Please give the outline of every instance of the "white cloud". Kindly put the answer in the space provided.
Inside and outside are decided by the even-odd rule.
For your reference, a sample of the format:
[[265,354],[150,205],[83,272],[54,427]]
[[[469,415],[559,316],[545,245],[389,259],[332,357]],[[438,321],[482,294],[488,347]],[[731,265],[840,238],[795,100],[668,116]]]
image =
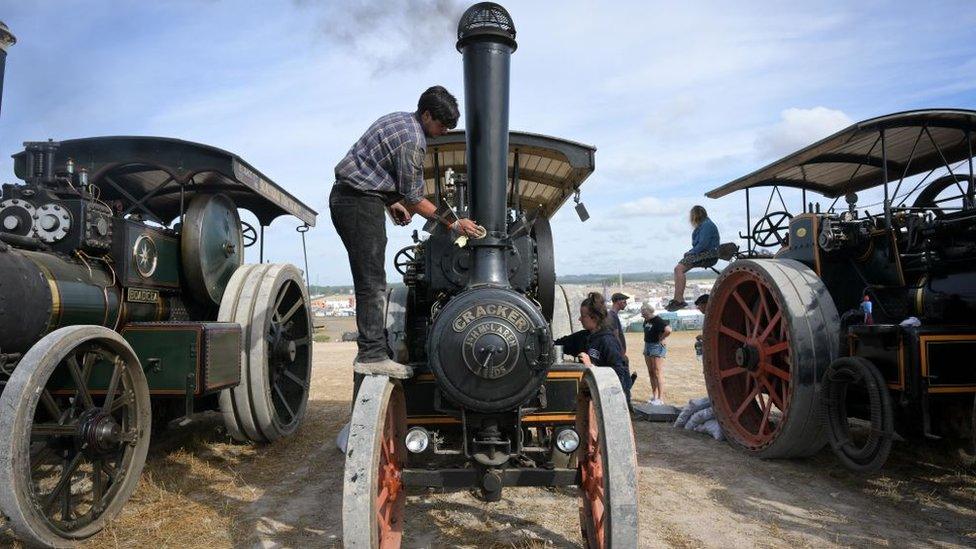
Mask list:
[[777,158],[813,143],[852,124],[851,118],[842,111],[819,106],[808,109],[798,108],[789,108],[782,111],[780,122],[762,132],[755,142],[756,150],[761,159]]

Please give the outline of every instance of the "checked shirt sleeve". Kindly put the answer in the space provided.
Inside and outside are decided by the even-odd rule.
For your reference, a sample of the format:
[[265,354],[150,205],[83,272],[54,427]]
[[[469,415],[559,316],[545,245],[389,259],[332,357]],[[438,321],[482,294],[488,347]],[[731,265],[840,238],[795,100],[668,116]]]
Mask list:
[[424,187],[423,166],[425,155],[424,149],[412,142],[405,142],[400,148],[397,160],[397,169],[396,167],[398,191],[404,197],[404,201],[409,204],[416,204],[424,198]]

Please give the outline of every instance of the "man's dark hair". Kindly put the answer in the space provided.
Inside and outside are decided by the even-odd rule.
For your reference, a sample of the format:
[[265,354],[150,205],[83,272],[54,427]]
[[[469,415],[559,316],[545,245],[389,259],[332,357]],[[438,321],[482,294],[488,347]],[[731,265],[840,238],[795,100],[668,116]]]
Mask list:
[[417,112],[418,116],[424,112],[429,112],[432,117],[440,122],[449,129],[455,128],[460,115],[456,98],[442,86],[432,86],[425,91],[419,98]]
[[709,294],[702,294],[695,300],[694,305],[698,306],[707,304],[709,299]]

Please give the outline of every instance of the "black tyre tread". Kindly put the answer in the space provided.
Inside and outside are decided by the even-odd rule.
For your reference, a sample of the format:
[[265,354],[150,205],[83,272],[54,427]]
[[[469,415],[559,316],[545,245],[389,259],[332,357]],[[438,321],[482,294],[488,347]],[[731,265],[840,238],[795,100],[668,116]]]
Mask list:
[[[828,366],[838,355],[838,340],[832,335],[836,332],[829,327],[839,325],[839,316],[826,288],[813,271],[798,261],[789,259],[777,259],[769,267],[779,270],[780,276],[778,282],[792,288],[792,293],[782,295],[786,301],[796,301],[788,305],[792,310],[806,311],[812,315],[800,327],[808,332],[808,341],[815,343],[810,351],[814,355],[815,382],[813,399],[804,400],[799,416],[803,420],[798,424],[791,424],[797,419],[795,403],[791,398],[790,410],[793,420],[786,426],[790,432],[780,436],[761,457],[774,458],[807,457],[820,451],[827,443],[825,426],[819,401],[821,393],[819,383]],[[813,292],[818,307],[811,307],[813,300],[805,300],[802,292],[804,288]],[[826,351],[826,356],[821,356],[821,351]]]

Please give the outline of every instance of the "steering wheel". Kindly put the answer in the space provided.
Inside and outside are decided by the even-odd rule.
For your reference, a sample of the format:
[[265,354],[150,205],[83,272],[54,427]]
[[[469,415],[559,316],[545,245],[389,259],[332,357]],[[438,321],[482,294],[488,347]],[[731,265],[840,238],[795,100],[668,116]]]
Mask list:
[[257,232],[253,226],[246,222],[241,221],[242,231],[243,244],[245,248],[251,247],[257,242],[258,238]]
[[789,223],[793,216],[789,212],[783,211],[776,211],[768,214],[759,219],[754,226],[752,230],[752,238],[756,245],[761,247],[784,246],[788,242],[789,232]]
[[415,262],[416,256],[415,246],[407,246],[397,252],[394,258],[394,266],[398,273],[405,275],[409,266]]

